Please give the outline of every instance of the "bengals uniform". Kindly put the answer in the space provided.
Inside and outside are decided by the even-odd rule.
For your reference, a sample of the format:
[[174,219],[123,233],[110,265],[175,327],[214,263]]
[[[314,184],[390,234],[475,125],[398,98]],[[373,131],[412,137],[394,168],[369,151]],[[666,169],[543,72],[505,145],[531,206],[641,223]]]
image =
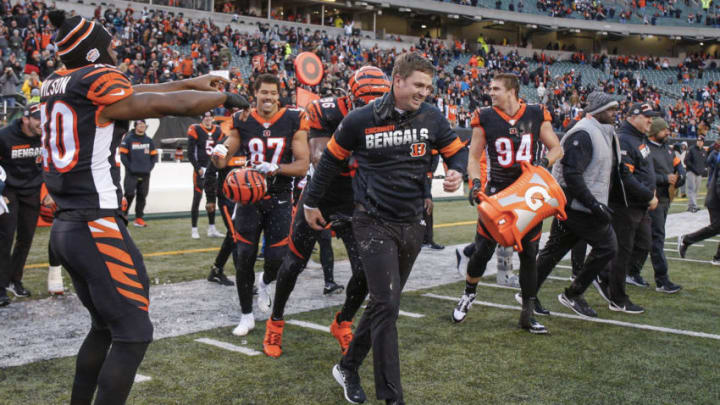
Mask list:
[[44,81],[41,91],[41,109],[44,178],[49,192],[58,207],[51,233],[50,245],[71,276],[79,298],[90,312],[94,329],[109,329],[114,342],[151,342],[153,328],[148,316],[149,298],[149,282],[142,257],[127,231],[121,212],[120,170],[115,161],[116,150],[129,123],[113,121],[104,124],[98,123],[97,118],[104,107],[129,97],[134,91],[126,75],[113,66],[94,64],[70,70],[57,70]]
[[[242,313],[247,314],[252,312],[252,285],[254,277],[254,265],[256,258],[260,233],[263,232],[265,241],[264,258],[264,268],[270,275],[276,272],[287,249],[292,207],[292,178],[281,174],[267,177],[267,193],[263,200],[255,204],[247,205],[235,204],[234,225],[238,256],[237,268],[238,288]],[[266,120],[253,108],[247,118],[243,121],[241,112],[234,113],[232,128],[238,131],[240,143],[240,150],[251,164],[266,162],[277,164],[284,164],[293,162],[292,142],[296,132],[307,131],[307,123],[302,119],[303,113],[300,109],[282,107],[273,116]]]
[[[189,159],[193,167],[193,198],[191,208],[191,224],[193,228],[197,228],[199,204],[202,198],[204,183],[207,173],[200,172],[207,169],[212,153],[213,147],[217,144],[223,142],[224,138],[221,128],[217,125],[213,124],[211,128],[207,129],[201,124],[193,124],[189,126],[187,133],[188,137],[188,144],[187,151]],[[215,221],[215,212],[208,212],[208,220],[210,225],[214,225]],[[213,203],[217,200],[211,199],[206,193],[206,203]]]

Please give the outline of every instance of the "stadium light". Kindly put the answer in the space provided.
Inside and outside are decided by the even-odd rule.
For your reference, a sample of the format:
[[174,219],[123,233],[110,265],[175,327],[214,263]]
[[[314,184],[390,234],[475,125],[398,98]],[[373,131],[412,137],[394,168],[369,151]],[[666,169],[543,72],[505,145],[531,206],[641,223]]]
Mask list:
[[427,27],[427,25],[423,24],[421,26],[422,29],[426,29]]
[[539,27],[535,24],[527,24],[525,25],[529,28],[537,29]]
[[448,14],[448,18],[457,19],[459,19],[459,15],[455,14]]
[[405,7],[401,7],[397,10],[400,12],[409,12],[412,10],[410,9]]
[[476,15],[477,16],[473,16],[473,19],[476,21],[480,21],[482,20],[482,16]]
[[368,6],[368,3],[363,1],[358,1],[354,3],[356,4],[354,5],[359,6]]
[[700,46],[704,46],[704,43],[702,42],[699,43]]

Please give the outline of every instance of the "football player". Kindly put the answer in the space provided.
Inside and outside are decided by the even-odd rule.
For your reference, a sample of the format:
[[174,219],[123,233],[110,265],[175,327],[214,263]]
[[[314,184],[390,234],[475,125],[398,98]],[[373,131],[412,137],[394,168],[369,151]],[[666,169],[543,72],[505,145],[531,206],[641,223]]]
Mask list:
[[227,107],[248,108],[247,100],[236,94],[219,92],[214,87],[225,79],[209,76],[162,84],[132,86],[127,76],[115,67],[117,56],[111,45],[111,35],[100,23],[77,16],[66,18],[63,11],[54,10],[49,13],[50,22],[58,29],[54,37],[58,54],[66,68],[55,71],[47,77],[41,90],[41,118],[44,176],[50,195],[58,206],[50,237],[51,248],[71,276],[78,297],[91,314],[91,329],[79,350],[70,402],[74,404],[90,404],[97,388],[96,403],[126,403],[136,372],[152,339],[153,327],[148,315],[149,299],[149,282],[142,256],[128,233],[121,211],[120,171],[114,158],[122,134],[128,130],[127,121],[169,115],[198,115],[221,104]]
[[[491,82],[490,93],[493,107],[484,107],[475,111],[472,121],[473,132],[468,163],[468,173],[471,183],[470,200],[471,204],[480,202],[477,196],[482,189],[480,158],[485,149],[489,174],[485,190],[486,195],[493,195],[512,185],[522,175],[521,162],[525,161],[547,167],[563,156],[563,152],[558,139],[551,126],[552,117],[544,106],[527,104],[518,99],[519,83],[517,76],[510,74],[496,74]],[[524,248],[520,255],[520,282],[523,305],[520,320],[520,327],[534,333],[547,333],[545,327],[531,317],[536,301],[537,280],[536,257],[542,226],[541,222],[521,240]],[[468,262],[465,290],[451,316],[455,322],[463,322],[476,296],[477,286],[498,243],[478,232],[476,236],[475,249]],[[548,148],[547,157],[541,157],[540,141]]]
[[309,156],[307,136],[308,128],[302,109],[279,107],[280,80],[272,74],[261,74],[255,80],[253,87],[257,105],[248,113],[239,112],[234,114],[231,132],[223,144],[216,145],[211,161],[221,170],[238,150],[244,151],[250,164],[267,176],[268,190],[264,199],[255,204],[246,205],[236,204],[234,222],[237,242],[236,282],[242,313],[241,321],[232,333],[238,336],[244,336],[255,327],[252,302],[252,289],[255,277],[254,270],[260,233],[264,233],[266,244],[264,252],[264,272],[258,283],[258,307],[265,312],[270,311],[271,303],[268,286],[276,277],[287,248],[292,206],[292,178],[306,175],[309,164]]
[[[213,114],[209,111],[203,114],[201,124],[194,124],[190,125],[187,132],[188,138],[188,156],[193,168],[193,198],[191,208],[191,237],[194,239],[199,239],[199,233],[197,227],[199,212],[199,205],[202,198],[206,171],[213,148],[221,139],[223,135],[221,128],[213,123]],[[206,209],[208,217],[209,226],[207,232],[207,237],[224,237],[217,230],[215,226],[215,209]],[[215,200],[211,200],[206,193],[206,208],[214,207]]]
[[[355,239],[349,221],[354,209],[352,182],[352,168],[345,162],[341,175],[335,178],[319,205],[324,217],[335,223],[328,227],[334,229],[345,245],[352,269],[352,276],[348,283],[345,302],[341,310],[336,314],[329,330],[340,344],[342,352],[345,353],[353,336],[351,327],[354,316],[367,295],[367,286]],[[311,154],[314,166],[318,164],[328,142],[342,120],[353,108],[365,105],[390,90],[390,82],[381,70],[372,66],[366,66],[355,72],[349,79],[349,96],[334,98],[325,98],[313,101],[308,107],[306,117],[310,131],[309,135]],[[320,238],[322,231],[316,231],[309,226],[301,209],[297,209],[293,217],[289,248],[279,271],[272,316],[267,320],[265,338],[263,342],[264,352],[270,357],[279,357],[282,352],[281,344],[284,324],[283,316],[285,305],[295,285],[298,276],[304,269],[309,259],[316,241]],[[302,208],[304,200],[301,196],[298,206]]]

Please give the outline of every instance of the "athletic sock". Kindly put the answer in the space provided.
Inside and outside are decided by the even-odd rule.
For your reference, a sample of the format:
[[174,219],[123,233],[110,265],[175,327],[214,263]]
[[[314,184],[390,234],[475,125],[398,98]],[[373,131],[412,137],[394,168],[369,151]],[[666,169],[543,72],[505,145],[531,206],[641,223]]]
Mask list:
[[476,294],[477,288],[478,283],[472,283],[466,280],[465,293],[465,294],[469,295],[470,294]]

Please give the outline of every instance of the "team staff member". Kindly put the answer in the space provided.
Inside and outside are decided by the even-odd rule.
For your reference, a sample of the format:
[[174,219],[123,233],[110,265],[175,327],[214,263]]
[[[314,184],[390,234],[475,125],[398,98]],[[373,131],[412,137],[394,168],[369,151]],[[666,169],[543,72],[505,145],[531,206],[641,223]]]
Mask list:
[[[222,142],[223,134],[221,128],[213,123],[213,117],[212,113],[208,111],[203,114],[201,124],[194,124],[190,125],[187,132],[188,138],[188,146],[187,151],[189,159],[193,167],[193,198],[191,208],[191,237],[194,239],[199,239],[199,235],[197,227],[199,212],[199,206],[203,193],[206,172],[212,150],[215,144]],[[216,230],[215,223],[215,209],[211,210],[207,209],[207,213],[209,225],[207,232],[207,237],[223,237],[223,235]],[[214,206],[215,200],[211,201],[206,193],[206,208],[211,206],[210,203]]]
[[[66,69],[56,71],[47,77],[41,90],[44,176],[50,194],[58,206],[50,237],[52,248],[71,277],[78,297],[91,315],[91,328],[79,350],[70,404],[90,404],[94,397],[97,404],[124,404],[129,394],[136,372],[152,339],[153,327],[148,315],[149,283],[142,256],[129,235],[121,211],[120,170],[115,163],[116,149],[128,127],[126,121],[169,115],[198,115],[222,103],[227,108],[248,108],[247,100],[236,94],[216,91],[214,85],[225,79],[209,76],[154,85],[132,86],[127,76],[115,67],[117,56],[111,45],[111,36],[101,25],[78,16],[66,19],[63,11],[49,11],[50,20],[57,29],[55,46]],[[56,126],[60,121],[65,126],[61,129]]]
[[[480,161],[483,150],[487,150],[486,156],[489,174],[485,189],[486,195],[493,195],[512,185],[522,174],[521,162],[525,161],[547,167],[563,156],[563,150],[551,126],[552,116],[542,105],[529,105],[518,100],[519,80],[514,74],[496,74],[491,82],[490,91],[493,106],[480,108],[474,113],[472,123],[473,130],[468,167],[468,175],[472,185],[469,198],[472,205],[479,202],[477,195],[482,189],[484,175]],[[547,333],[546,328],[531,316],[536,305],[537,276],[536,257],[542,224],[529,231],[522,240],[523,250],[520,254],[520,281],[522,304],[519,326],[532,333]],[[462,322],[476,297],[477,286],[497,246],[496,242],[483,236],[478,232],[475,239],[475,249],[468,262],[465,291],[455,308],[452,315],[454,322]],[[547,157],[541,157],[541,142],[548,148]]]
[[252,299],[253,295],[254,271],[260,233],[264,234],[266,245],[264,252],[264,273],[258,281],[258,307],[265,312],[270,311],[271,303],[268,286],[275,279],[287,249],[291,218],[292,178],[305,176],[309,165],[309,156],[307,136],[308,125],[302,120],[303,112],[299,109],[279,107],[280,80],[272,74],[260,74],[253,84],[257,105],[248,113],[238,112],[233,115],[233,122],[230,134],[223,144],[216,145],[212,158],[213,164],[220,169],[224,168],[233,155],[240,150],[244,152],[255,169],[266,175],[268,187],[266,197],[254,205],[235,205],[234,226],[237,241],[236,283],[242,314],[240,322],[232,333],[238,336],[245,336],[255,327]]
[[697,195],[700,190],[702,182],[702,177],[706,169],[706,153],[704,149],[704,137],[698,136],[695,144],[688,148],[684,161],[687,172],[687,183],[688,211],[695,213],[699,210],[697,203]]
[[[708,183],[707,195],[705,201],[705,205],[708,209],[710,224],[692,233],[678,236],[677,246],[680,257],[685,258],[688,246],[714,236],[720,233],[720,183],[720,170],[715,170]],[[720,265],[720,242],[711,263],[714,265]],[[720,154],[716,157],[715,166],[720,165]]]
[[[352,179],[353,165],[346,162],[340,175],[334,178],[327,192],[317,204],[324,216],[335,221],[332,227],[345,246],[351,266],[352,276],[348,282],[345,301],[340,311],[336,313],[330,327],[331,333],[339,343],[343,354],[347,351],[349,344],[353,337],[352,322],[355,315],[367,295],[367,284],[355,237],[348,219],[352,216],[354,208]],[[309,105],[304,119],[308,120],[311,156],[314,168],[318,165],[327,144],[345,116],[354,108],[364,106],[390,90],[390,83],[384,73],[378,67],[366,66],[359,69],[349,78],[349,96],[316,100]],[[294,212],[290,237],[290,248],[278,273],[278,279],[272,313],[266,324],[266,334],[263,344],[265,354],[276,358],[282,354],[281,342],[284,325],[283,315],[286,303],[295,286],[298,277],[307,264],[316,240],[320,240],[321,259],[323,255],[322,233],[331,232],[327,229],[319,231],[312,228],[305,218],[304,210],[300,208]],[[301,196],[298,207],[303,207],[306,199]],[[321,260],[325,271],[325,260]],[[325,273],[327,291],[327,273]],[[327,247],[332,253],[332,246]]]
[[42,183],[42,170],[40,164],[41,149],[40,105],[36,103],[27,107],[22,117],[14,120],[7,126],[0,130],[0,164],[6,172],[5,188],[2,194],[8,201],[8,213],[0,217],[0,307],[10,303],[6,289],[18,297],[27,297],[31,294],[22,284],[23,269],[32,243],[40,208],[40,191]]
[[[682,287],[671,282],[668,275],[668,264],[664,253],[665,231],[665,225],[670,204],[670,194],[669,190],[670,184],[678,187],[685,183],[685,171],[679,159],[675,157],[671,147],[664,142],[670,133],[668,125],[663,118],[655,117],[652,122],[649,133],[648,142],[654,167],[656,183],[656,193],[658,200],[657,208],[649,212],[652,236],[651,259],[653,267],[657,292],[673,293],[678,292]],[[625,282],[644,287],[648,285],[639,274],[647,258],[647,250],[638,262],[634,262]]]
[[147,225],[144,220],[144,208],[146,204],[146,198],[149,192],[150,174],[158,160],[158,154],[153,141],[146,133],[147,123],[142,119],[135,121],[134,129],[125,136],[120,147],[121,161],[125,169],[124,191],[128,210],[137,194],[137,199],[135,209],[136,218],[132,224],[137,227],[146,227]]
[[403,403],[403,391],[401,383],[396,322],[402,290],[421,247],[424,231],[423,216],[426,180],[430,165],[432,148],[437,148],[449,167],[444,183],[445,191],[453,191],[461,186],[463,170],[466,164],[467,152],[461,140],[452,130],[440,111],[424,101],[431,92],[435,69],[431,62],[417,53],[405,53],[398,57],[393,68],[391,91],[371,104],[353,111],[346,116],[329,142],[307,190],[303,207],[306,219],[312,228],[320,230],[327,224],[318,205],[336,176],[341,172],[343,162],[352,154],[359,164],[353,180],[353,196],[355,203],[353,227],[368,285],[370,300],[347,352],[333,369],[335,380],[344,387],[346,400],[361,404],[366,398],[359,381],[358,368],[372,347],[373,351],[376,397],[389,403]]
[[636,314],[644,312],[642,307],[631,302],[625,290],[625,282],[630,264],[637,261],[651,249],[651,227],[648,209],[656,209],[658,201],[655,195],[656,184],[655,173],[646,136],[650,129],[652,118],[659,115],[648,103],[633,103],[627,111],[628,115],[617,131],[622,155],[622,162],[633,174],[623,179],[624,188],[612,187],[609,201],[612,212],[613,226],[618,243],[618,253],[612,261],[600,274],[594,283],[600,294],[609,304],[609,308],[614,311]]
[[618,179],[622,169],[619,145],[613,126],[619,103],[603,92],[593,92],[588,96],[585,116],[561,139],[564,155],[552,168],[552,173],[562,187],[567,199],[566,213],[568,219],[561,222],[556,217],[553,221],[548,241],[540,252],[537,260],[538,278],[538,290],[558,262],[582,240],[593,248],[572,282],[558,297],[560,303],[582,316],[597,317],[597,313],[587,303],[582,295],[598,274],[615,255],[617,251],[616,236],[611,225],[612,213],[607,205],[612,178]]

